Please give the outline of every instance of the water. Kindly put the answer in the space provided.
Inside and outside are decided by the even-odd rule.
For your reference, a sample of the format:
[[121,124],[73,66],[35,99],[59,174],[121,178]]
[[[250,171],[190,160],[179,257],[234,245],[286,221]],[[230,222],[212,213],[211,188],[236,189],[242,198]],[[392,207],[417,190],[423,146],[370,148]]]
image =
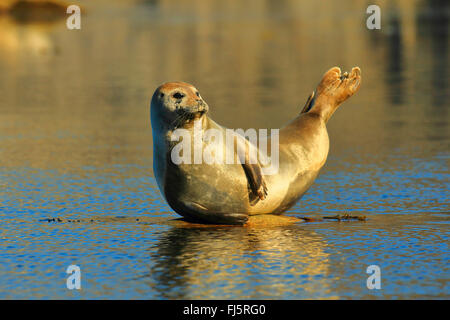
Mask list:
[[[67,31],[64,19],[26,23],[8,15],[0,15],[0,298],[32,299],[105,298],[135,299],[212,298],[224,299],[383,298],[450,298],[449,275],[449,60],[449,5],[444,1],[391,1],[382,8],[382,30],[370,31],[365,28],[365,4],[306,1],[200,1],[186,6],[168,1],[80,1],[84,9],[81,31]],[[173,220],[178,217],[161,198],[153,177],[149,100],[155,88],[162,82],[179,79],[196,85],[211,108],[211,118],[230,128],[278,128],[295,116],[326,70],[336,64],[347,70],[356,64],[362,68],[363,82],[360,91],[338,110],[328,124],[331,146],[328,161],[312,188],[286,215],[315,217],[347,213],[367,216],[367,222],[315,222],[261,228],[188,226]],[[73,263],[82,268],[82,291],[67,290],[65,269]],[[367,267],[374,264],[381,266],[382,290],[366,289]],[[60,217],[81,222],[49,222],[42,219]]]

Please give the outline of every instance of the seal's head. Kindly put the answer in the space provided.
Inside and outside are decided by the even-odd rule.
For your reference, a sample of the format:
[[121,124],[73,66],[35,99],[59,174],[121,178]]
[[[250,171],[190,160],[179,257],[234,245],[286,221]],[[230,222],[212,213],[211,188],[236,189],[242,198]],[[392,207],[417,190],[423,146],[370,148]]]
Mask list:
[[201,117],[208,112],[208,106],[201,96],[197,89],[192,85],[182,82],[168,82],[158,87],[153,95],[151,103],[151,111],[152,123],[155,116],[158,117],[158,121],[161,121],[173,129],[184,126]]

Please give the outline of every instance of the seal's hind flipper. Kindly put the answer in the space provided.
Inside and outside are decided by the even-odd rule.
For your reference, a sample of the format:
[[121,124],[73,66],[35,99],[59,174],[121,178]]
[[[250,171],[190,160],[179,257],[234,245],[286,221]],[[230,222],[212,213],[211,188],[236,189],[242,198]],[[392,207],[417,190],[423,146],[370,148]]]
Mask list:
[[354,67],[350,74],[347,72],[342,73],[340,67],[333,67],[326,72],[323,77],[316,90],[315,99],[315,106],[311,112],[320,116],[327,122],[338,106],[358,91],[361,83],[361,71],[359,67]]
[[232,213],[214,212],[203,206],[194,202],[184,203],[185,209],[182,213],[179,212],[186,220],[194,222],[201,222],[213,224],[238,225],[242,225],[246,223],[248,219],[248,213]]

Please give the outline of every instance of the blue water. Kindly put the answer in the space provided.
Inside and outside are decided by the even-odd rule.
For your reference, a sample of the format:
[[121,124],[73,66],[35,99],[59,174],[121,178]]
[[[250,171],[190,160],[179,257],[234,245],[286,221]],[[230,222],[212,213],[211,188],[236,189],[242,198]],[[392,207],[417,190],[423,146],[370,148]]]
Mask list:
[[[2,249],[1,298],[148,298],[152,299],[169,298],[280,298],[287,299],[310,298],[425,298],[448,297],[448,255],[449,223],[447,190],[448,175],[423,173],[423,164],[418,164],[408,171],[388,172],[368,166],[364,172],[344,175],[340,172],[333,173],[333,166],[317,180],[315,186],[290,213],[303,216],[331,215],[347,213],[364,214],[369,218],[367,222],[318,222],[260,229],[210,227],[206,228],[191,228],[172,226],[166,222],[177,217],[160,197],[148,167],[112,166],[101,175],[95,168],[84,168],[82,176],[60,175],[51,171],[26,169],[1,174],[2,181],[8,186],[1,192]],[[64,284],[68,276],[64,271],[71,263],[80,266],[82,274],[82,291],[68,290]],[[371,291],[366,288],[366,267],[373,264],[379,265],[382,272],[382,291]],[[41,219],[59,217],[76,220],[81,222],[49,222]],[[432,163],[434,170],[445,169],[444,162]],[[417,191],[401,187],[407,180]],[[337,167],[339,158],[330,159]]]

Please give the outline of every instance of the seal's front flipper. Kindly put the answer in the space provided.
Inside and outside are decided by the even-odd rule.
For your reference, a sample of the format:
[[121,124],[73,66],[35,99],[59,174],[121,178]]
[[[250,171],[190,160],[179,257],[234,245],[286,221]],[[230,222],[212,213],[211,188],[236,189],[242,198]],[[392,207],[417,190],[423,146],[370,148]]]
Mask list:
[[194,222],[200,222],[214,224],[237,225],[242,225],[246,223],[248,219],[248,213],[230,213],[216,212],[212,211],[205,207],[197,203],[194,202],[184,203],[185,209],[184,211],[179,213],[188,220]]
[[[259,164],[251,164],[246,161],[246,163],[242,164],[250,186],[252,193],[257,196],[259,200],[264,200],[267,195],[267,188],[262,173],[261,168]],[[253,200],[251,204],[253,205]],[[257,200],[255,203],[256,204]]]
[[[242,136],[236,135],[237,148],[237,152],[240,159],[241,164],[244,170],[245,174],[247,178],[250,191],[249,197],[250,201],[250,205],[255,205],[259,200],[263,200],[266,198],[268,191],[262,172],[261,165],[257,158],[259,151],[255,146]],[[250,153],[253,156],[250,160]]]

